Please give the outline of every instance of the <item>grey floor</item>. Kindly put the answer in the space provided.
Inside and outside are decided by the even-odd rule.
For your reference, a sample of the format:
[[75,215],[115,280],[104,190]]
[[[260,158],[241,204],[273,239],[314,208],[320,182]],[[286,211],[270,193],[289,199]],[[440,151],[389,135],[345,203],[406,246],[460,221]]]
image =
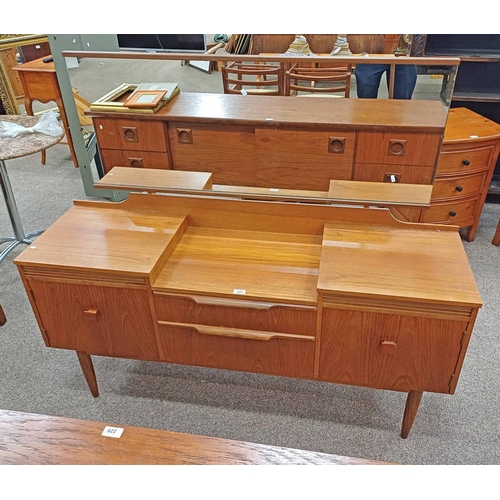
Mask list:
[[[15,249],[0,265],[0,300],[9,321],[0,330],[0,408],[100,421],[118,425],[133,425],[325,452],[405,464],[500,464],[500,365],[499,361],[500,250],[490,243],[500,214],[500,204],[487,203],[484,208],[475,242],[463,243],[485,304],[479,314],[455,395],[425,393],[411,435],[404,441],[399,435],[406,394],[252,374],[101,357],[95,357],[95,366],[101,394],[95,400],[89,392],[74,353],[45,347],[13,260],[23,248]],[[7,167],[26,232],[48,227],[71,206],[73,199],[86,199],[79,171],[73,166],[67,146],[59,144],[47,151],[47,165],[41,165],[39,155],[8,161]],[[219,73],[209,75],[188,66],[161,64],[147,70],[139,64],[115,64],[99,60],[82,60],[78,68],[70,70],[73,84],[87,100],[92,101],[124,82],[143,81],[179,81],[182,91],[218,91],[221,87]],[[3,198],[0,198],[0,236],[10,235],[11,229]]]

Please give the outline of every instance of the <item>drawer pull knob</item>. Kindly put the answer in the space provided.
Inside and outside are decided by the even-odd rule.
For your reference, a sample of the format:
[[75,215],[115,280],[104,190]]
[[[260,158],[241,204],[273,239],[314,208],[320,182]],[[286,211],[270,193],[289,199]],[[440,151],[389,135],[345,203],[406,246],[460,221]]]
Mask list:
[[135,127],[122,127],[123,135],[125,141],[128,142],[139,142],[139,138],[137,128]]
[[381,350],[383,354],[395,354],[397,351],[397,343],[393,341],[382,341],[381,344]]
[[451,217],[455,217],[457,215],[455,211],[450,211],[449,214]]
[[129,158],[129,163],[131,167],[136,168],[143,168],[143,159],[141,158]]
[[470,161],[466,159],[465,158],[462,162],[463,165],[468,166],[470,165]]
[[405,154],[407,140],[391,139],[389,141],[388,154],[391,156],[404,156]]
[[96,309],[88,309],[83,311],[85,316],[86,317],[91,320],[96,321],[97,321],[99,315],[99,311]]
[[457,192],[461,192],[463,191],[463,187],[459,185],[457,186],[455,187],[457,188],[455,188]]

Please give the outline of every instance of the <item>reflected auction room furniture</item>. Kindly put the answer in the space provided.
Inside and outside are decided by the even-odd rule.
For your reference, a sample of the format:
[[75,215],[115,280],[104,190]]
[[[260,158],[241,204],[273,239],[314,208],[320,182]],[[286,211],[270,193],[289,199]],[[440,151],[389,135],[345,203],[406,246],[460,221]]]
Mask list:
[[307,67],[296,62],[285,74],[285,94],[289,96],[296,95],[300,96],[307,95],[349,97],[352,72],[352,65],[342,66],[324,66],[326,65]]
[[223,88],[225,94],[240,94],[245,93],[249,95],[255,94],[260,95],[269,95],[284,96],[284,72],[282,64],[253,64],[249,62],[233,62],[221,67]]
[[173,195],[133,193],[122,203],[79,201],[37,239],[36,249],[26,249],[15,260],[46,346],[75,350],[93,397],[99,393],[91,355],[158,361],[333,382],[408,393],[400,436],[408,436],[424,391],[454,394],[478,310],[483,305],[456,226],[401,223],[385,209]]
[[[21,244],[30,245],[34,237],[42,233],[42,229],[25,234],[5,163],[6,160],[22,157],[39,152],[52,146],[61,141],[63,136],[51,136],[37,132],[35,133],[21,134],[14,138],[8,137],[0,137],[0,181],[8,212],[14,232],[14,236],[8,236],[0,238],[0,245],[6,243],[11,242],[0,254],[0,264],[8,253]],[[34,127],[38,121],[38,117],[13,115],[2,116],[2,121],[15,123],[25,127]]]
[[[67,116],[53,61],[43,62],[44,58],[40,58],[17,66],[13,68],[19,74],[24,93],[24,103],[27,115],[34,115],[33,108],[33,102],[38,101],[42,103],[55,102],[59,111],[60,115],[67,137],[73,163],[78,168],[78,162],[75,153]],[[81,98],[74,88],[74,92],[75,102],[82,104],[87,108],[91,105]],[[45,150],[42,150],[42,164],[45,164],[46,158]]]
[[[226,439],[84,420],[4,410],[0,410],[0,434],[4,443],[0,450],[0,464],[7,465],[275,465],[390,465],[390,463],[317,452],[237,441]],[[120,437],[115,437],[114,429],[121,433]]]
[[452,108],[449,112],[443,143],[433,187],[431,208],[422,210],[420,222],[433,222],[451,224],[455,224],[462,228],[467,228],[465,235],[466,241],[474,241],[481,214],[495,168],[500,151],[500,125],[466,108]]
[[215,183],[241,186],[328,191],[331,179],[432,184],[446,122],[446,111],[439,101],[364,100],[358,99],[300,99],[277,96],[249,96],[182,92],[154,115],[91,111],[105,173],[115,166],[123,166],[211,172]]

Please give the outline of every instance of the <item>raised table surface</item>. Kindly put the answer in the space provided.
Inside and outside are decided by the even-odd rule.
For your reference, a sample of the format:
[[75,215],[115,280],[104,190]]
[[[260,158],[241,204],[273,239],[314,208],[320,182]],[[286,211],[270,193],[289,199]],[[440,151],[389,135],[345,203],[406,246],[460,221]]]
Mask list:
[[[159,430],[84,420],[4,410],[0,410],[0,465],[292,465],[309,464],[342,465],[391,465],[384,462],[295,449]],[[106,426],[123,429],[122,437],[116,438],[102,435]]]

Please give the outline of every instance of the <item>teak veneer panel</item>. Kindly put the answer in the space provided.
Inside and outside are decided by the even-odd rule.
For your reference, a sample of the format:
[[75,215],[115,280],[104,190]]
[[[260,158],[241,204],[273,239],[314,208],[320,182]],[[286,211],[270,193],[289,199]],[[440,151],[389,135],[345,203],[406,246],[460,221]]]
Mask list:
[[[114,422],[100,422],[4,410],[0,410],[0,431],[4,445],[0,451],[0,463],[4,465],[192,465],[293,465],[312,464],[345,465],[382,465],[388,463],[377,461],[253,443],[146,428],[129,426]],[[106,426],[124,428],[122,436],[118,439],[101,435]]]

